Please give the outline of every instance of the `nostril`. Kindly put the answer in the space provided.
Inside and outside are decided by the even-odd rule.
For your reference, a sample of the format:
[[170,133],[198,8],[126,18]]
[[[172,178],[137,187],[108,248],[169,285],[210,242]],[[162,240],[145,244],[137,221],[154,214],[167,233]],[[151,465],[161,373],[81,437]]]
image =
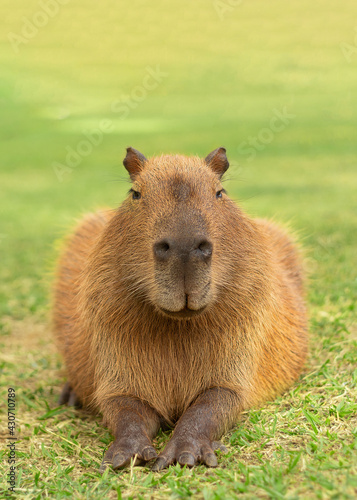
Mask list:
[[213,247],[211,242],[207,240],[203,240],[199,243],[198,248],[198,249],[202,257],[207,259],[207,258],[211,257],[212,253]]
[[203,252],[210,250],[211,250],[211,244],[209,242],[205,241],[203,241],[203,242],[199,244],[198,248]]
[[170,248],[170,245],[166,242],[162,242],[160,243],[159,243],[157,248],[161,251],[163,252],[167,252]]
[[170,253],[170,243],[166,240],[162,240],[160,241],[155,243],[153,247],[156,258],[160,260],[164,260],[167,259]]

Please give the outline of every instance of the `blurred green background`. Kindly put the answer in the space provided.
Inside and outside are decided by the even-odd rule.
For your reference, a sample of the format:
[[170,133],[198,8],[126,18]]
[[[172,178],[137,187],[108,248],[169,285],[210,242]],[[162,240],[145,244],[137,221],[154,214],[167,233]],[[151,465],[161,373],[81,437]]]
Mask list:
[[113,207],[119,204],[128,188],[122,161],[127,146],[134,146],[147,156],[163,153],[206,154],[219,146],[225,146],[232,164],[226,183],[230,193],[251,215],[268,216],[290,224],[299,231],[309,252],[311,277],[310,302],[320,304],[354,299],[357,286],[357,184],[356,163],[357,99],[357,8],[355,0],[335,1],[232,0],[160,1],[67,0],[17,1],[2,0],[0,6],[0,97],[1,109],[0,204],[0,313],[15,318],[46,314],[48,299],[48,272],[56,254],[53,244],[83,212],[103,206]]
[[[356,427],[357,347],[356,341],[357,255],[357,0],[334,1],[330,0],[197,0],[193,1],[47,0],[1,0],[0,10],[0,364],[5,402],[7,387],[15,384],[18,401],[16,424],[19,433],[17,486],[21,498],[177,498],[232,499],[243,493],[245,498],[340,498],[352,500],[357,495],[356,470],[357,431]],[[243,416],[243,423],[224,438],[230,451],[215,471],[200,466],[191,470],[175,466],[161,474],[152,474],[147,468],[116,472],[101,478],[96,470],[112,437],[94,418],[55,405],[63,379],[59,358],[51,343],[48,317],[51,276],[60,241],[82,214],[100,207],[118,207],[129,187],[128,176],[122,164],[126,146],[133,146],[147,156],[164,153],[205,154],[224,145],[231,163],[225,186],[232,197],[252,216],[270,217],[296,230],[306,251],[309,271],[310,354],[305,374],[283,397]],[[4,460],[3,484],[9,469],[5,447],[0,453]],[[161,434],[155,445],[162,446],[169,436]]]

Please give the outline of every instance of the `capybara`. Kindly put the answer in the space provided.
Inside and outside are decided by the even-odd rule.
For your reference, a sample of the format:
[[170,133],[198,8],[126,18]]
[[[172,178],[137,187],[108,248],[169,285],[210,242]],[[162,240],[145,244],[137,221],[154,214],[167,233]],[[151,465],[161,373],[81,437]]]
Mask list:
[[[105,454],[101,470],[110,465],[115,469],[128,465],[134,456],[139,464],[156,458],[152,469],[157,471],[175,462],[192,466],[199,463],[217,467],[216,449],[225,449],[217,439],[236,423],[241,412],[286,390],[301,373],[307,353],[307,324],[300,256],[291,239],[277,226],[269,221],[249,218],[228,196],[220,181],[229,165],[225,149],[220,147],[204,158],[165,155],[148,159],[133,148],[128,148],[124,163],[132,182],[128,196],[118,209],[87,215],[80,223],[69,240],[59,263],[55,287],[53,320],[56,339],[66,364],[68,379],[59,403],[80,404],[101,414],[116,439]],[[160,427],[175,427],[170,440],[158,457],[152,441]]]

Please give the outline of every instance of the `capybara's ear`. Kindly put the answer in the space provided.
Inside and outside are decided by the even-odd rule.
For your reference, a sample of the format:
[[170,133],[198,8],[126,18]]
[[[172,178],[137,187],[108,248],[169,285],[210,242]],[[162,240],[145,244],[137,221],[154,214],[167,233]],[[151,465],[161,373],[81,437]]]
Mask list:
[[220,147],[210,153],[205,159],[206,164],[221,178],[228,168],[229,164],[226,154],[226,150],[224,147]]
[[134,180],[137,175],[142,169],[147,161],[146,157],[143,154],[131,147],[126,148],[127,154],[123,161],[124,166],[128,171],[132,180]]

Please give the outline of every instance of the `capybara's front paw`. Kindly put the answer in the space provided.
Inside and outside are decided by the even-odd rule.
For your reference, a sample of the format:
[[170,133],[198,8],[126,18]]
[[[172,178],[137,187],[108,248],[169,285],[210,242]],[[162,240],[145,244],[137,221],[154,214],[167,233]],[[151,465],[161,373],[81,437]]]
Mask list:
[[177,436],[173,436],[162,453],[159,455],[152,468],[153,471],[159,471],[176,462],[183,466],[184,465],[191,467],[199,463],[204,464],[210,467],[216,467],[218,464],[215,451],[219,450],[223,453],[227,453],[227,449],[223,444],[218,441],[211,441],[207,438],[203,436],[191,437],[184,435],[177,434]]
[[131,438],[117,438],[106,452],[99,470],[102,474],[108,466],[111,465],[113,469],[123,468],[130,464],[131,459],[135,457],[134,465],[149,461],[158,456],[149,439],[145,436],[138,436]]

